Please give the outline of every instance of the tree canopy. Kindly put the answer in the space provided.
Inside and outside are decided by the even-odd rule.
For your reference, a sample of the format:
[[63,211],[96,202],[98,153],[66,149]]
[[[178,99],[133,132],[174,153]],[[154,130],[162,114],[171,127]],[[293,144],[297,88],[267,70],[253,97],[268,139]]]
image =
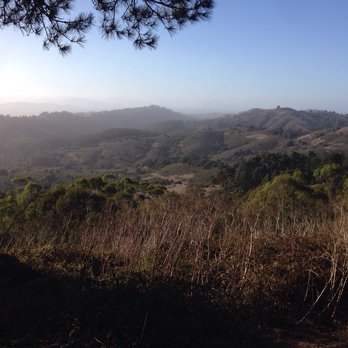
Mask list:
[[133,41],[135,47],[140,48],[146,47],[153,48],[157,46],[159,38],[157,31],[162,25],[171,35],[188,24],[210,19],[214,5],[214,0],[90,0],[92,7],[90,12],[84,12],[74,13],[73,6],[76,0],[1,0],[0,5],[0,29],[10,26],[18,28],[27,35],[42,36],[44,48],[57,47],[62,54],[70,53],[72,44],[83,44],[86,40],[86,34],[92,27],[97,26],[101,29],[101,35],[106,38],[127,38]]

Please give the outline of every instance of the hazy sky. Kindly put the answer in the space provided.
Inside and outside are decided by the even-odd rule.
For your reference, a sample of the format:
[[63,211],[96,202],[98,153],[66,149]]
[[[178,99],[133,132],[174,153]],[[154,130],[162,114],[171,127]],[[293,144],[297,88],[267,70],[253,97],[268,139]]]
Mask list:
[[[54,47],[49,51],[42,50],[42,41],[38,38],[22,36],[20,32],[10,29],[0,31],[0,103],[20,101],[46,103],[59,103],[110,108],[156,104],[187,112],[238,111],[254,107],[290,106],[298,109],[317,108],[348,112],[348,0],[216,0],[217,5],[211,22],[189,26],[174,36],[162,33],[158,50],[136,50],[128,40],[102,40],[97,30],[88,34],[85,48],[74,46],[71,54],[63,58]],[[87,0],[76,1],[77,10],[86,4]]]

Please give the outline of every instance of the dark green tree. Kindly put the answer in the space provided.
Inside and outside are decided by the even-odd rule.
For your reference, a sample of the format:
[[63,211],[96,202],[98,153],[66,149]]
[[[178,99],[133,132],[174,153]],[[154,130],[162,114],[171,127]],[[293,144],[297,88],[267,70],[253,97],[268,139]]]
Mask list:
[[209,19],[214,6],[214,0],[91,0],[92,10],[87,13],[81,12],[71,17],[75,0],[1,0],[0,5],[0,29],[10,26],[18,28],[27,35],[43,36],[43,44],[45,48],[57,47],[63,55],[71,51],[71,43],[84,44],[86,37],[86,33],[96,24],[101,30],[102,35],[106,38],[127,38],[133,41],[134,45],[138,48],[148,47],[155,48],[158,42],[157,30],[161,25],[171,34],[182,28],[187,24]]

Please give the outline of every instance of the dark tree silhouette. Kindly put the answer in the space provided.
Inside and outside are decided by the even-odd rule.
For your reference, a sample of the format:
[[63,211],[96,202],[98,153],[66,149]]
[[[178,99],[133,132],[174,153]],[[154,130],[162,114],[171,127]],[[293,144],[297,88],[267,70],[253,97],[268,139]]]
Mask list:
[[101,30],[102,36],[106,38],[127,38],[133,41],[134,45],[138,48],[148,47],[155,48],[158,42],[157,30],[161,25],[171,34],[182,28],[187,24],[209,19],[214,6],[214,0],[90,0],[94,8],[88,13],[79,13],[71,17],[75,0],[0,0],[0,29],[9,26],[13,26],[20,29],[24,33],[28,35],[43,36],[43,44],[45,48],[56,46],[63,55],[71,51],[71,43],[84,44],[86,34],[91,27],[97,25]]

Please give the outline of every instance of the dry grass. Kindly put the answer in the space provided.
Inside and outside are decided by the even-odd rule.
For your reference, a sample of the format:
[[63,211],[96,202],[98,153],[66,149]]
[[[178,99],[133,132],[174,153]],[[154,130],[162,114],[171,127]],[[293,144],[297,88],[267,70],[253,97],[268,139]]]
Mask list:
[[209,288],[210,295],[222,302],[233,301],[257,310],[261,306],[269,316],[285,314],[301,321],[313,315],[335,316],[344,297],[348,275],[348,215],[343,203],[331,204],[329,212],[325,207],[309,216],[301,216],[298,210],[291,216],[284,217],[279,210],[266,215],[239,201],[231,201],[216,193],[207,196],[203,191],[191,191],[184,195],[171,195],[146,202],[137,207],[124,206],[114,213],[105,212],[76,231],[68,231],[63,227],[58,231],[47,233],[43,224],[36,230],[31,227],[18,231],[3,245],[6,252],[18,255],[25,260],[48,270],[112,282],[122,275],[142,273],[150,282],[154,279],[174,279]]

